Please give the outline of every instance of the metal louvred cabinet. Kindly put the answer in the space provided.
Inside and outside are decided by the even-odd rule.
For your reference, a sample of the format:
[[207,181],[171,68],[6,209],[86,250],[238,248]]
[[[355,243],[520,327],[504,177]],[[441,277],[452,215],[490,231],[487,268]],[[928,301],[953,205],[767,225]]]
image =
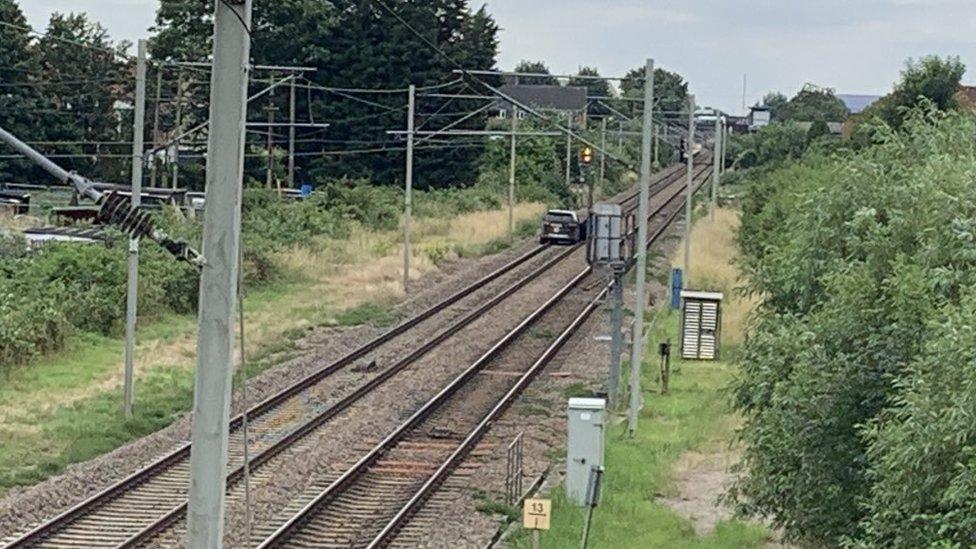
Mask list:
[[722,293],[714,292],[690,291],[681,291],[682,305],[681,330],[680,338],[682,358],[693,360],[718,360],[720,352],[721,320],[721,303],[724,297]]

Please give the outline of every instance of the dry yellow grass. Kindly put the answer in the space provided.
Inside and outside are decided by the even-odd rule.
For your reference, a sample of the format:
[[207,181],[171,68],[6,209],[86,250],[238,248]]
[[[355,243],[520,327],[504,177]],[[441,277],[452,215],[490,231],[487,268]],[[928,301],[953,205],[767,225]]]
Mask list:
[[[248,353],[270,346],[292,330],[332,321],[338,313],[368,302],[389,304],[403,298],[402,277],[403,260],[401,234],[397,231],[379,232],[358,228],[346,239],[318,239],[307,245],[279,253],[275,259],[292,282],[268,296],[264,295],[245,300]],[[410,277],[416,279],[439,268],[431,257],[431,248],[448,250],[444,259],[456,257],[455,248],[470,249],[506,235],[508,228],[508,211],[504,209],[469,213],[450,219],[420,219],[415,222]],[[23,410],[31,409],[30,414],[47,411],[56,406],[67,405],[118,387],[122,383],[123,365],[119,352],[119,361],[85,384],[60,392],[56,401],[43,392],[21,394],[16,401],[0,404],[0,421],[28,426],[34,419],[25,417]],[[176,366],[190,370],[195,366],[195,330],[191,329],[168,339],[139,338],[137,348],[137,379],[158,368]],[[545,209],[544,203],[519,204],[515,211],[515,221],[538,218]]]
[[[724,292],[725,296],[723,307],[722,331],[723,344],[736,346],[743,341],[747,317],[755,304],[754,300],[742,298],[735,290],[739,282],[739,271],[733,262],[737,254],[735,235],[739,225],[739,215],[736,210],[725,208],[718,208],[713,215],[708,214],[699,219],[692,227],[690,265],[691,274],[688,287],[693,289]],[[673,266],[681,267],[684,263],[684,241],[681,242],[672,261]]]

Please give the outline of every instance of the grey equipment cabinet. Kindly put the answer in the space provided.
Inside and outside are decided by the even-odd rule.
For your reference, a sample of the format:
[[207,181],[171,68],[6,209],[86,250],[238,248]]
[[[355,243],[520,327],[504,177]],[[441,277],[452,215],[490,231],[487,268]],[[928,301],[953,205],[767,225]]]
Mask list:
[[569,500],[579,506],[585,506],[589,480],[592,467],[602,467],[604,462],[604,424],[606,405],[605,398],[570,398],[568,410],[568,436],[565,487]]

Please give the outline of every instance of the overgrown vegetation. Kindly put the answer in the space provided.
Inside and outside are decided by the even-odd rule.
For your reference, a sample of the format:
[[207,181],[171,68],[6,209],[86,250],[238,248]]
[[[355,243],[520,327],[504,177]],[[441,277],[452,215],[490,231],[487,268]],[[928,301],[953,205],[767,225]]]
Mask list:
[[821,544],[878,547],[970,546],[976,542],[976,451],[973,351],[976,289],[976,189],[971,182],[976,165],[976,118],[969,114],[943,112],[931,105],[905,113],[900,132],[877,124],[872,129],[872,146],[842,155],[809,154],[803,161],[757,176],[745,200],[740,240],[749,290],[762,301],[744,349],[741,377],[734,386],[735,403],[746,419],[741,436],[747,444],[740,477],[731,494],[743,512],[768,518],[793,539]]
[[[698,535],[692,522],[671,509],[664,498],[675,497],[674,476],[675,467],[688,452],[723,453],[733,437],[734,423],[728,416],[727,400],[722,397],[723,388],[732,380],[734,366],[729,363],[702,363],[674,360],[669,395],[658,395],[658,359],[651,350],[644,364],[642,382],[647,394],[637,434],[634,438],[626,436],[626,422],[608,422],[606,437],[605,482],[602,501],[594,511],[589,547],[598,548],[647,548],[652,547],[735,548],[762,547],[771,537],[763,527],[735,520],[721,520],[709,534]],[[579,544],[584,518],[583,510],[569,502],[561,485],[550,496],[553,501],[552,529],[541,536],[541,548],[575,547]],[[676,333],[679,314],[671,313],[661,317],[651,336],[652,347]],[[513,546],[523,548],[530,547],[529,533],[522,531]],[[574,386],[566,393],[570,396],[582,396]]]
[[[23,241],[0,239],[0,366],[26,362],[39,354],[60,348],[68,335],[85,331],[110,336],[120,332],[124,316],[126,279],[126,239],[120,234],[107,245],[54,244],[29,254]],[[243,213],[245,286],[252,289],[283,277],[283,267],[275,256],[293,248],[315,246],[319,238],[347,237],[354,226],[386,232],[399,226],[403,198],[401,189],[371,186],[365,181],[341,180],[324,187],[310,199],[302,201],[283,200],[260,188],[245,192]],[[143,245],[140,272],[139,314],[142,321],[150,321],[168,313],[190,313],[196,310],[198,283],[196,271],[175,261],[155,245]],[[465,189],[449,189],[417,192],[415,213],[418,218],[433,217],[443,218],[500,207],[500,194],[490,186],[477,186]],[[494,239],[474,247],[445,250],[437,259],[444,260],[451,251],[457,256],[471,256],[500,251],[509,245],[508,239]],[[160,220],[168,229],[193,241],[199,241],[200,223],[163,215]],[[526,196],[553,198],[543,189],[524,182]],[[537,223],[519,225],[519,234],[531,233]],[[368,320],[386,322],[374,315],[367,315]]]

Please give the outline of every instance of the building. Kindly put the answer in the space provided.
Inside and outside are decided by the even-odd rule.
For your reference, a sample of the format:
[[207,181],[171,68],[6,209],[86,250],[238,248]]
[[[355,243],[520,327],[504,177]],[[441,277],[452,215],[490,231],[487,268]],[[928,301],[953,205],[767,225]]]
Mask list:
[[877,95],[853,94],[837,94],[836,97],[842,101],[852,115],[860,113],[882,97]]
[[[587,106],[587,89],[583,87],[578,87],[551,85],[505,85],[500,88],[501,92],[521,103],[539,111],[566,113],[583,113]],[[495,104],[495,110],[499,118],[507,118],[511,116],[513,109],[511,104],[503,100],[498,100]],[[524,113],[519,112],[519,116],[524,118]]]
[[750,108],[750,112],[748,116],[748,125],[750,131],[755,131],[767,125],[771,122],[771,110],[769,107],[756,105]]

